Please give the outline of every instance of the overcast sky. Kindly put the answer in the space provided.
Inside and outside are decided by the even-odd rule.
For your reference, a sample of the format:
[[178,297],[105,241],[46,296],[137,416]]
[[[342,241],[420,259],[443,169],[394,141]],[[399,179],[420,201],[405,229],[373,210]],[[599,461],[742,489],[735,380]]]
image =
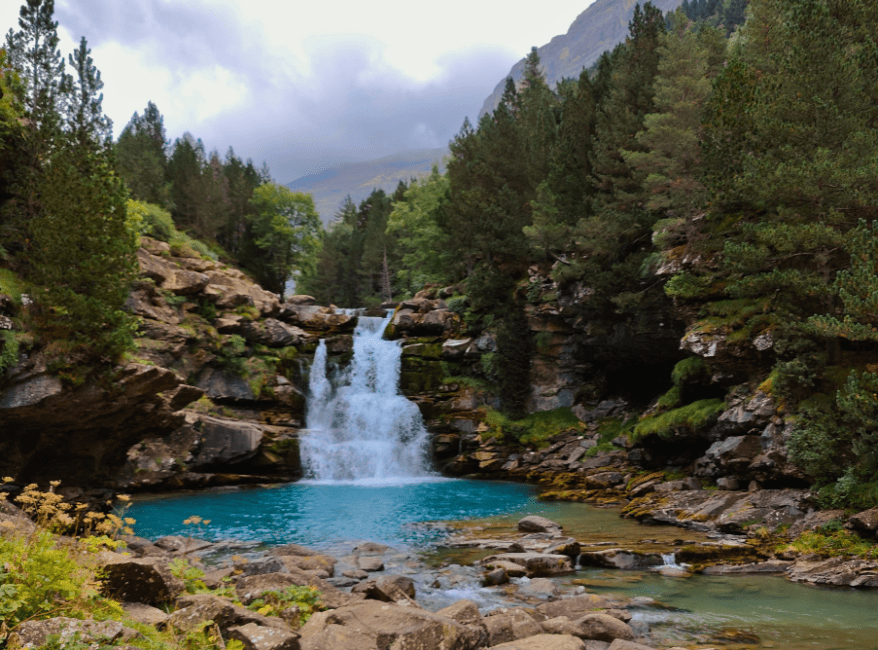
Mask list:
[[[468,115],[474,122],[483,101],[519,58],[565,31],[593,0],[244,0],[56,0],[55,14],[65,58],[85,35],[104,83],[104,110],[113,120],[117,136],[135,111],[142,112],[148,101],[154,101],[164,117],[168,137],[172,140],[188,131],[222,154],[232,145],[239,156],[268,164],[275,180],[284,183],[333,163],[372,159],[406,150],[446,146]],[[17,29],[18,0],[0,0],[0,27]]]

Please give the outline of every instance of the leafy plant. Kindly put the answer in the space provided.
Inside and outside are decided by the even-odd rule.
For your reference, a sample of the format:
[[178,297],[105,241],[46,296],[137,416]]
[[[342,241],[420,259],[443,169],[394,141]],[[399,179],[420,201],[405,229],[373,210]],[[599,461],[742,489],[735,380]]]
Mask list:
[[634,440],[639,440],[650,435],[657,435],[663,438],[668,438],[676,431],[684,431],[690,433],[697,433],[713,423],[718,415],[725,407],[723,400],[717,399],[698,400],[690,404],[646,419],[639,422],[630,433],[630,437]]
[[309,586],[290,586],[280,591],[269,591],[264,593],[261,598],[255,600],[249,605],[250,609],[262,615],[269,616],[277,616],[295,607],[298,611],[298,624],[301,625],[308,621],[312,614],[323,609],[320,600],[320,592]]

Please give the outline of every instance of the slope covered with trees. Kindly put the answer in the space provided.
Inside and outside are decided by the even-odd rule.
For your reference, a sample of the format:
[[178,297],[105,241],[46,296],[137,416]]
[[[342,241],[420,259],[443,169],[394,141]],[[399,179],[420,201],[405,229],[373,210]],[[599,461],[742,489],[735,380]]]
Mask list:
[[878,193],[878,47],[875,3],[828,0],[692,1],[667,16],[648,3],[635,9],[626,41],[601,57],[592,70],[549,88],[535,48],[527,58],[521,82],[508,80],[499,106],[475,125],[467,122],[451,143],[447,171],[412,184],[396,201],[387,221],[395,290],[405,296],[424,286],[443,286],[473,332],[483,327],[496,332],[503,381],[499,393],[506,412],[521,415],[528,367],[520,362],[537,342],[521,323],[522,312],[540,305],[570,304],[580,320],[609,331],[623,323],[636,325],[647,310],[684,321],[683,355],[698,356],[707,362],[691,385],[675,380],[670,392],[652,405],[651,417],[676,425],[640,427],[651,435],[671,435],[687,413],[715,407],[728,390],[745,385],[772,393],[791,428],[788,446],[792,458],[820,488],[826,505],[867,504],[878,497],[878,398],[875,294]]

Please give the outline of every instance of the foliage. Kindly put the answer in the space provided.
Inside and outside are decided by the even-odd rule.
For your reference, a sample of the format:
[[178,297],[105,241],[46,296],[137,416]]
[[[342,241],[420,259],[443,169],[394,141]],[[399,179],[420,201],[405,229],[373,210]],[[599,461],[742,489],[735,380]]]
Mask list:
[[255,189],[250,202],[254,209],[253,213],[247,215],[248,244],[244,251],[247,268],[253,272],[262,286],[268,290],[283,296],[287,280],[297,274],[313,270],[316,265],[316,256],[319,250],[322,227],[311,196],[300,192],[294,192],[285,187],[271,183],[264,183]]
[[250,609],[262,615],[269,616],[276,616],[285,610],[297,608],[299,613],[298,618],[299,625],[306,623],[313,613],[325,609],[320,601],[320,592],[309,586],[290,586],[282,590],[264,592],[260,598],[255,600],[249,605]]
[[854,533],[840,528],[840,526],[831,526],[827,525],[816,530],[803,532],[799,537],[788,545],[779,547],[778,551],[782,552],[790,548],[800,553],[807,554],[815,554],[825,557],[855,557],[865,559],[878,559],[878,544],[863,539]]
[[677,432],[696,433],[706,428],[715,422],[719,414],[725,407],[723,400],[717,399],[705,399],[641,420],[633,429],[630,436],[633,440],[640,440],[651,435],[657,435],[662,438],[670,438]]
[[489,409],[486,414],[485,421],[489,428],[488,434],[518,441],[522,445],[546,446],[550,439],[566,430],[574,429],[582,431],[583,425],[569,408],[559,408],[554,410],[534,412],[521,419],[513,419],[499,411]]

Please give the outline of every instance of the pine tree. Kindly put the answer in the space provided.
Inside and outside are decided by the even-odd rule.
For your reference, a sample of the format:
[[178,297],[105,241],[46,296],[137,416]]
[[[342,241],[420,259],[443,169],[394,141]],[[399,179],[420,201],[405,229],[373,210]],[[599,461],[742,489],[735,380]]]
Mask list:
[[97,144],[102,147],[108,147],[112,137],[112,121],[102,113],[103,94],[99,93],[103,86],[100,73],[94,65],[85,37],[83,37],[77,50],[69,56],[68,61],[76,76],[73,81],[71,97],[67,110],[67,129],[78,146],[90,146]]
[[168,144],[163,123],[163,117],[154,103],[150,101],[141,117],[136,111],[121,133],[115,147],[118,171],[123,177],[134,199],[150,202],[167,208],[171,206],[170,185],[166,177],[168,164],[166,151]]

